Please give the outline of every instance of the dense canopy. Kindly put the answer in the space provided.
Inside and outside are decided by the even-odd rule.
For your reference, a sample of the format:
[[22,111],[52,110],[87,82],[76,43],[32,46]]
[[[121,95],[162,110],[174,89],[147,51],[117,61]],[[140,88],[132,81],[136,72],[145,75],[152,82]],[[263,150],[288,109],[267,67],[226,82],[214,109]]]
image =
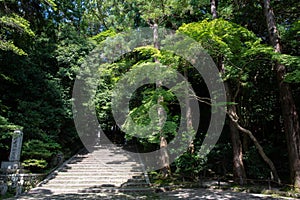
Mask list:
[[[175,138],[181,125],[186,127],[181,134],[188,146],[183,154],[170,163],[168,159],[178,148],[162,154],[163,169],[151,173],[156,174],[158,178],[197,181],[200,176],[221,177],[227,180],[233,180],[238,184],[245,184],[251,180],[266,180],[272,177],[276,183],[282,182],[300,191],[300,131],[298,114],[300,107],[300,20],[300,3],[296,0],[259,1],[177,0],[154,1],[136,0],[91,0],[31,0],[27,1],[13,0],[0,1],[0,161],[6,161],[9,155],[12,131],[22,128],[24,135],[21,159],[23,167],[32,172],[46,173],[57,165],[55,158],[62,153],[66,159],[71,156],[84,146],[78,134],[73,119],[76,115],[72,109],[76,100],[73,95],[74,80],[82,78],[81,74],[95,50],[102,49],[102,61],[93,63],[97,79],[92,79],[87,83],[94,85],[97,91],[93,99],[80,106],[96,111],[97,118],[103,132],[113,143],[136,145],[140,152],[150,152],[167,146]],[[220,102],[216,106],[203,78],[187,59],[162,47],[169,39],[163,37],[167,30],[174,35],[183,34],[201,45],[203,49],[213,60],[225,87],[227,102]],[[198,154],[209,127],[211,117],[213,112],[224,112],[226,119],[220,138],[210,153],[204,157]],[[119,40],[132,30],[141,30],[148,27],[149,41],[121,55],[114,54],[121,49],[134,44]],[[115,87],[121,81],[128,83],[127,87],[137,82],[136,78],[143,73],[152,74],[151,70],[158,74],[152,81],[139,87],[130,95],[123,87],[116,93]],[[113,102],[118,103],[129,96],[129,113],[121,109],[117,112],[126,114],[126,119],[120,124],[113,114]],[[164,87],[163,80],[167,77],[176,80],[175,70],[186,80],[193,91],[191,92],[185,82],[177,82],[173,88]],[[197,114],[191,105],[195,100],[201,111]],[[200,123],[196,125],[195,118],[200,118]],[[130,80],[125,78],[130,73]],[[103,58],[114,58],[109,61]],[[178,92],[182,98],[177,97]]]

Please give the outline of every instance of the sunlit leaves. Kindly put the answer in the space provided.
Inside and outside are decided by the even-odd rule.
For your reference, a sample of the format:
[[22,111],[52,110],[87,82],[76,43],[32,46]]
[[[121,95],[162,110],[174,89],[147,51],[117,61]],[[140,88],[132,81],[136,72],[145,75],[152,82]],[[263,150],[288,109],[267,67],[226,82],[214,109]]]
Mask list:
[[33,31],[30,29],[30,25],[28,21],[21,17],[16,14],[13,14],[9,15],[5,15],[0,18],[0,23],[1,27],[0,32],[0,49],[6,51],[12,51],[16,54],[21,55],[28,55],[22,49],[16,46],[14,40],[13,42],[12,36],[14,33],[22,35],[27,35],[31,37],[35,35]]
[[108,29],[110,30],[103,31],[92,37],[91,39],[96,41],[98,44],[105,40],[106,38],[115,36],[117,34],[114,30]]
[[28,168],[26,169],[34,167],[35,168],[42,168],[42,169],[46,168],[48,164],[46,160],[32,159],[26,159],[28,160],[24,160],[22,163],[22,166]]
[[21,17],[15,14],[13,14],[9,16],[3,16],[0,18],[0,22],[3,27],[10,30],[15,30],[15,31],[27,34],[30,36],[34,36],[35,35],[33,31],[30,29],[30,25],[28,21]]
[[179,32],[186,34],[200,42],[203,47],[210,53],[216,63],[219,63],[218,59],[222,56],[225,71],[224,76],[224,80],[234,80],[240,82],[244,86],[248,85],[249,77],[248,73],[255,68],[255,62],[259,63],[260,61],[266,59],[260,56],[263,52],[269,60],[273,53],[272,48],[261,44],[261,41],[254,33],[239,25],[222,19],[216,19],[212,21],[204,20],[204,21],[186,24],[179,28]]

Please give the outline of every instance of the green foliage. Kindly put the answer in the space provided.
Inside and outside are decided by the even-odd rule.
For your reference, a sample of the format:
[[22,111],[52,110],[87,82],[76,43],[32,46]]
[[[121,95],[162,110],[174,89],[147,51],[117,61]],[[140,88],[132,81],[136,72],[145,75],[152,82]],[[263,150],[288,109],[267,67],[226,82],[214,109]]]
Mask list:
[[55,12],[57,9],[57,3],[56,5],[55,1],[51,0],[43,0],[44,2],[51,6],[51,7]]
[[42,158],[46,160],[50,158],[60,150],[61,146],[57,143],[54,141],[49,139],[48,141],[43,142],[39,140],[31,140],[27,141],[23,144],[23,148],[22,155],[27,157],[28,158]]
[[[24,134],[24,142],[21,159],[33,170],[40,170],[44,167],[49,168],[52,157],[60,151],[67,157],[78,151],[81,146],[73,122],[72,107],[72,89],[76,74],[85,57],[93,47],[93,43],[84,35],[79,34],[75,25],[56,21],[53,17],[54,11],[48,7],[41,4],[36,7],[31,9],[34,13],[36,8],[45,8],[47,12],[51,10],[47,19],[37,19],[39,15],[32,14],[37,16],[34,22],[33,30],[36,34],[28,33],[27,35],[19,26],[9,27],[16,21],[9,21],[6,25],[6,30],[10,29],[13,34],[12,41],[21,46],[26,50],[27,56],[19,56],[10,51],[1,51],[0,58],[2,64],[0,68],[1,96],[1,111],[0,115],[8,119],[8,121],[22,126]],[[5,132],[1,131],[1,136],[0,146],[2,144],[0,160],[6,160],[9,153],[9,148],[11,137]],[[27,38],[35,36],[34,41]],[[26,14],[26,19],[31,19]],[[25,25],[29,27],[29,22]],[[23,2],[20,6],[24,6]],[[33,5],[25,5],[29,7]]]
[[25,141],[22,148],[22,157],[24,160],[22,163],[26,168],[31,170],[32,171],[38,170],[36,171],[38,171],[47,167],[53,157],[60,152],[61,148],[61,145],[60,145],[56,142],[50,139],[46,139],[45,141],[35,140],[33,140]]
[[[179,66],[179,57],[167,52],[162,52],[151,46],[145,46],[134,49],[132,53],[126,55],[116,62],[101,66],[101,77],[98,90],[95,101],[98,118],[101,123],[101,127],[105,127],[105,131],[109,131],[108,126],[112,125],[109,119],[112,120],[111,107],[112,88],[120,81],[127,82],[123,86],[128,86],[143,82],[145,77],[149,78],[151,83],[155,83],[158,77],[171,80],[175,78],[174,73],[166,68],[158,70],[157,73],[153,74],[153,68],[157,65],[152,62],[155,56],[160,58],[162,64],[175,68]],[[157,89],[150,84],[144,87],[142,87],[132,94],[127,94],[125,89],[119,88],[114,97],[116,98],[115,103],[122,102],[127,95],[131,95],[130,103],[130,111],[129,116],[131,116],[123,125],[123,130],[126,130],[126,135],[127,139],[131,139],[134,136],[141,136],[140,142],[146,145],[147,141],[154,144],[159,144],[159,136],[157,128],[157,118],[155,118],[155,107],[159,96],[162,95],[165,101],[163,105],[166,112],[169,112],[169,104],[175,102],[176,98],[171,90]],[[167,114],[168,118],[163,129],[163,134],[168,135],[173,137],[176,132],[178,120],[179,116]],[[127,78],[122,76],[127,72]],[[119,106],[122,108],[125,106],[121,105]],[[123,113],[120,109],[118,112]],[[142,77],[140,73],[144,74]],[[152,126],[149,125],[153,122]]]
[[281,64],[285,65],[287,68],[294,69],[300,69],[300,56],[294,56],[286,54],[274,54],[273,59]]
[[288,73],[285,78],[285,81],[291,83],[299,83],[300,81],[300,70],[295,70],[293,71]]
[[15,14],[10,15],[12,16],[2,16],[0,19],[0,24],[1,24],[6,28],[9,30],[11,30],[15,29],[15,31],[16,31],[27,34],[30,36],[34,36],[35,35],[33,31],[30,29],[30,25],[28,21],[21,17]]
[[[185,34],[198,41],[214,59],[219,68],[222,60],[224,67],[224,80],[229,82],[236,95],[236,102],[225,102],[220,104],[235,105],[242,124],[253,131],[260,141],[270,141],[266,148],[274,150],[273,154],[277,156],[285,148],[279,111],[275,78],[271,69],[275,62],[279,62],[287,66],[286,82],[293,82],[294,94],[298,99],[300,75],[299,68],[299,35],[300,25],[298,13],[299,4],[295,1],[274,1],[274,10],[280,30],[283,54],[274,53],[273,48],[262,44],[267,42],[268,34],[260,1],[219,1],[218,16],[224,18],[211,21],[203,18],[210,18],[210,1],[179,0],[155,1],[134,0],[122,1],[107,0],[77,1],[64,1],[45,0],[41,1],[0,1],[0,94],[0,160],[7,160],[12,133],[16,129],[24,128],[24,143],[22,155],[23,165],[34,171],[42,171],[51,167],[51,160],[59,151],[71,155],[81,147],[73,122],[71,105],[72,99],[72,90],[75,78],[87,56],[96,45],[110,44],[104,53],[118,59],[97,67],[101,76],[99,82],[91,79],[91,84],[98,85],[98,91],[89,108],[95,109],[102,128],[109,133],[111,126],[115,124],[111,111],[112,90],[118,82],[122,80],[125,73],[130,72],[136,79],[157,58],[163,66],[182,72],[186,68],[189,81],[194,87],[195,93],[201,97],[206,96],[202,78],[191,66],[178,56],[166,51],[158,50],[151,46],[140,47],[125,55],[120,56],[115,54],[118,45],[131,46],[115,38],[121,36],[116,32],[155,24],[176,30],[181,25],[178,31]],[[147,150],[157,149],[159,142],[159,131],[165,135],[169,142],[176,134],[181,114],[175,92],[182,90],[183,84],[178,84],[171,90],[164,88],[157,89],[152,83],[138,89],[131,95],[129,119],[124,125],[127,139],[140,135],[139,143]],[[194,154],[185,153],[174,162],[176,172],[185,176],[195,176],[202,170],[208,167],[213,169],[217,159],[231,163],[231,157],[227,134],[228,130],[224,130],[224,138],[211,154],[214,158],[207,161]],[[249,176],[264,178],[269,174],[251,146],[245,156]],[[164,126],[161,131],[157,125],[157,100],[160,95],[165,99],[161,105],[166,113]],[[205,111],[205,120],[199,125],[205,127],[209,122],[210,107]],[[285,174],[288,168],[286,164],[280,163]],[[280,154],[277,160],[286,159],[286,155]],[[182,143],[190,135],[184,132]],[[201,142],[202,134],[194,142]],[[170,77],[174,75],[170,72],[164,74]],[[128,84],[133,84],[134,80],[128,80]],[[149,132],[149,123],[153,125]],[[198,135],[206,131],[198,131]]]
[[286,66],[287,66],[288,72],[285,78],[286,81],[292,83],[299,83],[300,81],[300,50],[299,46],[300,36],[300,20],[297,20],[292,24],[288,27],[284,26],[280,29],[282,34],[282,40],[284,51],[284,52],[288,52],[290,54],[285,54],[275,55],[275,59]]
[[28,21],[16,14],[12,14],[10,15],[6,15],[1,17],[0,20],[1,29],[0,30],[0,49],[6,51],[12,51],[18,55],[28,55],[22,49],[16,46],[13,40],[13,35],[14,33],[22,35],[27,35],[31,37],[35,36],[34,32],[30,29],[30,25]]
[[4,132],[9,131],[7,132],[13,131],[18,129],[21,130],[22,128],[20,126],[14,125],[8,122],[8,119],[2,116],[0,116],[0,127],[1,131],[6,131]]
[[225,56],[225,59],[230,59],[237,58],[237,55],[243,55],[243,53],[247,53],[245,51],[260,43],[260,39],[257,38],[254,33],[250,31],[243,27],[231,22],[221,19],[216,19],[212,21],[206,20],[189,24],[185,24],[178,29],[178,31],[188,35],[201,43],[203,47],[209,51],[213,57],[221,54]]
[[1,132],[0,139],[0,152],[8,151],[10,147],[10,142],[13,136],[13,132],[16,130],[22,130],[22,127],[9,123],[8,119],[0,115],[0,134]]
[[93,0],[91,1],[85,1],[85,5],[86,10],[83,16],[83,20],[88,24],[89,32],[95,35],[100,32],[112,29],[120,31],[126,30],[135,27],[139,27],[143,22],[141,23],[139,10],[137,8],[137,2],[133,1],[120,1],[108,0],[104,1],[100,0]]
[[1,39],[0,44],[0,49],[6,51],[12,51],[18,55],[27,55],[24,51],[16,46],[15,46],[13,41],[2,41]]
[[[60,31],[58,34],[59,41],[55,50],[55,56],[58,63],[59,70],[58,71],[59,78],[63,79],[64,83],[69,80],[73,81],[75,79],[76,75],[80,69],[80,68],[89,52],[93,49],[94,45],[92,42],[85,37],[77,34],[75,27],[70,26],[67,24],[60,24]],[[70,93],[71,88],[68,88]],[[72,87],[69,84],[68,87]]]
[[106,38],[115,36],[117,33],[113,30],[109,29],[111,30],[107,30],[99,33],[91,38],[91,39],[96,41],[98,44],[105,40]]
[[[143,47],[138,47],[134,49],[134,52],[138,52],[137,53],[145,58],[149,56],[152,56],[149,58],[152,58],[157,57],[161,55],[159,50],[155,48],[152,46],[141,46]],[[145,59],[143,59],[142,62],[145,62]]]
[[[177,126],[177,122],[173,121],[177,117],[171,116],[169,110],[168,105],[172,102],[176,100],[175,95],[169,90],[165,90],[161,88],[156,88],[150,85],[142,89],[141,88],[133,94],[130,106],[131,109],[129,113],[126,121],[123,125],[124,130],[126,130],[126,137],[131,138],[134,136],[138,136],[143,139],[142,141],[148,140],[148,142],[158,144],[159,142],[160,134],[173,136],[176,132]],[[127,73],[127,76],[120,80],[121,81],[121,85],[114,94],[115,99],[113,103],[118,104],[118,102],[122,102],[122,99],[128,95],[123,87],[129,87],[137,84],[142,83],[145,78],[149,79],[150,83],[155,83],[158,77],[162,80],[173,79],[174,75],[171,70],[169,73],[167,68],[159,66],[155,63],[146,63],[148,62],[132,66],[131,72]],[[159,97],[163,97],[164,101],[160,106],[162,106],[166,113],[166,117],[164,126],[161,130],[158,124],[159,119],[157,115],[157,111],[158,107],[157,103]],[[121,109],[122,105],[116,106]],[[141,72],[143,72],[143,76],[141,76]]]
[[245,153],[243,158],[245,161],[248,175],[252,178],[256,178],[266,180],[269,176],[270,178],[270,172],[267,166],[258,154],[256,149],[254,148],[256,147],[253,147],[250,149]]
[[[273,47],[267,46],[263,44],[261,39],[257,37],[254,33],[239,25],[222,19],[217,19],[212,21],[205,20],[200,22],[186,24],[180,27],[178,31],[188,35],[201,43],[201,44],[213,58],[219,70],[223,69],[223,80],[230,83],[231,90],[235,98],[236,107],[239,118],[239,123],[251,130],[254,130],[256,137],[260,136],[264,130],[271,130],[276,127],[272,126],[274,118],[277,114],[278,104],[274,90],[275,78],[272,71],[272,64],[276,60],[286,64],[293,65],[299,61],[295,56],[281,55],[274,53]],[[254,168],[255,164],[249,164],[249,174],[255,176],[255,172],[267,168],[264,166],[261,168]],[[250,157],[251,162],[257,158]],[[257,172],[256,177],[261,176]]]
[[199,155],[200,154],[194,153],[192,154],[188,152],[186,152],[175,160],[176,171],[174,171],[184,177],[188,177],[194,179],[195,179],[198,177],[199,173],[205,169],[206,169],[207,162],[207,158],[204,158]]
[[147,22],[149,22],[161,19],[162,18],[171,14],[171,8],[174,6],[175,2],[176,1],[171,0],[167,0],[163,2],[158,0],[150,1],[137,0],[136,2],[137,2],[141,15],[142,18]]
[[47,163],[48,164],[46,160],[29,159],[28,159],[26,161],[25,159],[22,163],[22,167],[23,166],[28,169],[39,168],[43,169],[47,167]]
[[178,29],[179,33],[184,33],[198,41],[208,52],[213,58],[218,68],[220,68],[220,59],[222,59],[224,69],[223,77],[224,81],[229,80],[236,85],[240,85],[243,87],[251,87],[252,83],[250,73],[255,70],[262,70],[258,67],[266,58],[271,60],[271,56],[274,54],[272,48],[261,44],[261,39],[255,36],[255,34],[247,29],[237,24],[221,19],[216,19],[212,21],[205,20],[200,22],[185,24]]

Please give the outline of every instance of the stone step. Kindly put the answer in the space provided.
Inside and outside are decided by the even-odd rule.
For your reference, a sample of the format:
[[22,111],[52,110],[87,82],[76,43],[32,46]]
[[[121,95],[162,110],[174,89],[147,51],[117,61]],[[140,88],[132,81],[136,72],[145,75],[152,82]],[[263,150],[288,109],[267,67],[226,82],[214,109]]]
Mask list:
[[78,171],[73,170],[75,171],[61,172],[59,172],[55,175],[53,176],[62,176],[60,175],[67,176],[103,176],[107,175],[108,176],[122,176],[126,175],[135,176],[140,176],[144,174],[140,171],[134,172],[130,171],[132,172],[124,171],[126,172],[116,171],[101,171],[97,172],[93,171]]
[[108,188],[94,188],[90,189],[80,190],[77,192],[90,193],[103,193],[107,192],[111,193],[120,192],[147,192],[152,191],[154,190],[149,187],[144,187],[128,188],[112,188],[106,187]]
[[87,157],[92,158],[103,159],[101,158],[112,159],[116,159],[114,158],[121,159],[136,159],[139,157],[131,156],[127,156],[123,154],[120,152],[121,153],[111,152],[96,152],[91,154],[91,153],[86,155]]
[[119,176],[113,175],[98,175],[100,174],[92,175],[83,176],[75,175],[62,174],[60,175],[52,178],[59,179],[69,179],[67,180],[74,179],[82,180],[85,179],[89,180],[98,179],[127,179],[135,179],[139,180],[140,179],[144,179],[144,175],[134,176],[126,174],[118,175]]
[[109,176],[105,175],[107,176],[102,176],[88,177],[84,177],[76,176],[78,177],[72,176],[70,176],[58,177],[54,179],[49,179],[51,180],[55,180],[64,181],[68,180],[69,181],[98,181],[115,180],[119,181],[117,180],[135,181],[145,181],[145,177],[143,176],[136,177],[130,176],[117,176],[119,177],[113,176]]
[[94,162],[98,162],[105,161],[103,162],[118,161],[126,161],[139,162],[139,160],[131,158],[123,157],[108,157],[101,155],[103,156],[90,156],[80,160],[81,159],[76,160],[78,161],[78,163],[86,161]]
[[71,184],[93,184],[106,183],[110,183],[114,182],[123,183],[129,182],[136,183],[145,183],[147,182],[143,179],[136,180],[132,179],[124,178],[123,180],[122,178],[116,179],[107,178],[105,179],[94,179],[90,180],[86,179],[53,179],[48,182],[43,183],[46,184],[58,184],[62,185],[67,184],[73,185]]
[[143,187],[129,188],[125,188],[107,187],[102,187],[86,188],[82,189],[72,188],[65,188],[61,189],[57,188],[53,189],[53,188],[42,187],[38,187],[30,191],[29,194],[32,194],[39,193],[39,191],[48,191],[52,193],[53,194],[65,194],[69,193],[78,194],[99,193],[116,193],[135,192],[140,192],[142,193],[152,191],[154,190],[148,187]]
[[85,160],[77,162],[70,163],[67,165],[82,164],[107,164],[105,163],[112,164],[127,164],[125,163],[132,164],[139,164],[139,165],[141,164],[136,161],[128,160],[121,160],[115,161],[111,159],[108,159],[104,160],[106,159],[96,160],[98,159],[94,160],[90,160],[86,159]]
[[129,154],[125,151],[119,151],[103,150],[98,150],[100,151],[96,151],[85,154],[85,155],[90,156],[94,156],[92,157],[99,156],[111,157],[112,159],[112,157],[116,158],[114,157],[127,158],[135,158],[133,157],[137,158],[135,154]]
[[79,179],[92,178],[104,177],[107,178],[119,178],[117,177],[123,178],[127,178],[142,179],[146,177],[143,174],[139,173],[127,174],[129,173],[119,174],[112,174],[108,173],[96,174],[75,174],[63,173],[56,176],[52,176],[54,177],[50,180],[60,178],[64,179],[75,178]]
[[85,168],[90,168],[103,169],[107,168],[124,169],[128,169],[133,168],[137,169],[137,168],[141,169],[143,167],[142,165],[122,164],[123,165],[119,164],[101,164],[103,165],[99,164],[90,165],[76,164],[78,165],[74,164],[71,164],[73,165],[68,165],[64,167],[64,169],[68,169]]
[[59,189],[83,189],[94,188],[98,188],[105,187],[106,185],[110,187],[121,187],[122,183],[103,183],[93,184],[95,183],[89,184],[83,184],[77,183],[79,184],[74,184],[70,185],[70,184],[67,185],[51,184],[52,183],[45,185],[40,188],[47,188],[55,190]]
[[82,172],[87,173],[103,173],[105,172],[110,173],[114,173],[118,174],[118,173],[122,174],[127,173],[136,173],[140,172],[141,174],[141,170],[137,169],[119,169],[105,168],[101,169],[97,168],[77,168],[75,169],[65,169],[60,171],[60,172],[65,173],[78,173]]
[[79,163],[77,164],[69,164],[64,167],[65,168],[69,168],[84,167],[89,168],[87,167],[94,168],[102,168],[106,167],[123,168],[141,168],[144,166],[140,164],[135,163],[137,164],[129,163],[120,163],[122,164],[114,163],[102,163],[86,164]]
[[109,172],[118,172],[122,173],[129,172],[142,172],[142,170],[138,168],[131,169],[129,168],[123,168],[107,167],[100,168],[82,167],[77,167],[75,168],[71,168],[61,169],[60,172],[70,173],[77,172],[85,172],[89,173],[96,172],[94,173]]
[[125,166],[127,165],[123,166],[107,165],[108,166],[100,165],[96,165],[92,166],[88,165],[75,165],[71,166],[66,166],[65,169],[76,169],[76,170],[80,169],[84,170],[86,169],[101,170],[112,169],[117,171],[118,170],[122,171],[126,170],[129,171],[133,169],[134,170],[141,170],[141,166]]
[[91,166],[96,167],[94,166],[98,167],[99,165],[99,167],[108,166],[113,166],[118,165],[118,167],[122,167],[121,168],[125,166],[126,167],[132,167],[137,166],[141,167],[142,165],[140,163],[132,162],[114,162],[110,161],[112,162],[98,162],[90,163],[92,162],[80,163],[73,163],[66,165],[66,167],[79,166]]
[[92,163],[90,164],[97,163],[116,163],[118,162],[125,163],[127,162],[132,163],[130,162],[135,163],[139,163],[139,161],[137,161],[130,159],[125,158],[123,159],[102,159],[98,158],[100,159],[94,158],[86,158],[82,160],[73,161],[69,163],[71,164],[75,164],[86,163]]
[[100,165],[105,166],[109,165],[113,166],[115,165],[122,166],[142,166],[142,164],[137,162],[119,161],[121,162],[109,161],[97,161],[95,162],[80,162],[74,163],[70,163],[66,166],[81,166],[79,165],[88,166],[102,166]]
[[98,160],[87,160],[87,159],[82,161],[70,163],[67,165],[75,165],[82,164],[87,165],[104,164],[122,164],[120,165],[126,164],[137,165],[141,165],[141,163],[136,162],[138,161],[126,160],[111,160],[113,159],[107,160],[109,159],[105,160],[104,159]]
[[75,188],[79,189],[88,188],[103,187],[107,186],[114,187],[135,187],[148,186],[148,184],[146,183],[140,183],[128,182],[130,183],[119,181],[121,182],[114,181],[116,182],[111,182],[107,181],[105,182],[100,182],[102,183],[97,182],[93,183],[78,183],[66,184],[62,184],[52,183],[50,182],[44,185],[45,187],[50,188],[56,189],[59,188],[63,189],[64,188]]
[[143,166],[139,159],[127,154],[127,152],[118,147],[110,146],[96,148],[93,152],[83,153],[74,157],[63,166],[41,183],[39,187],[33,189],[29,192],[48,191],[52,193],[94,193],[109,192],[132,191],[142,191],[149,190],[149,184],[144,173]]
[[75,161],[78,163],[87,161],[92,162],[99,162],[103,161],[105,162],[116,161],[127,161],[138,162],[140,161],[131,158],[117,157],[118,158],[106,157],[102,156],[96,157],[98,156],[94,156],[92,157],[90,156],[83,159],[79,159]]

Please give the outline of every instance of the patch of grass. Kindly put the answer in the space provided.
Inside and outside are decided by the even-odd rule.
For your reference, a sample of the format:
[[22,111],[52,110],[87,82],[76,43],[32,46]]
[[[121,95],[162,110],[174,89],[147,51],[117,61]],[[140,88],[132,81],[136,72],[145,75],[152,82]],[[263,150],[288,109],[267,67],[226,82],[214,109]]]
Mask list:
[[7,192],[6,194],[2,196],[0,194],[0,200],[6,199],[9,198],[14,197],[14,194],[10,192]]

